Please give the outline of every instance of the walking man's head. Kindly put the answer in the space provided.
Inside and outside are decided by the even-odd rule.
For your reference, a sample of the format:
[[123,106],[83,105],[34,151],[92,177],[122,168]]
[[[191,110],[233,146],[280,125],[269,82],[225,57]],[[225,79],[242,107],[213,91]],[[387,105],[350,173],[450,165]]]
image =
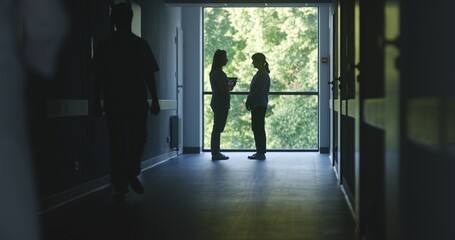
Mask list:
[[112,8],[111,15],[113,22],[117,30],[122,30],[131,29],[131,24],[133,16],[133,12],[130,4],[126,3],[120,3],[118,4],[117,4]]

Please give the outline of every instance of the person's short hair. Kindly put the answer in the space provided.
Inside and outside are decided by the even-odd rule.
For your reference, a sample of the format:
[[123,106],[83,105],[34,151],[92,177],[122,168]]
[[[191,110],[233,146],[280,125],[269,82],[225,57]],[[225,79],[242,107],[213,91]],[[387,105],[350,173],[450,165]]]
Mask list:
[[119,27],[130,26],[132,21],[133,16],[133,12],[130,4],[126,3],[119,3],[115,5],[114,6],[111,11],[111,17],[115,26]]

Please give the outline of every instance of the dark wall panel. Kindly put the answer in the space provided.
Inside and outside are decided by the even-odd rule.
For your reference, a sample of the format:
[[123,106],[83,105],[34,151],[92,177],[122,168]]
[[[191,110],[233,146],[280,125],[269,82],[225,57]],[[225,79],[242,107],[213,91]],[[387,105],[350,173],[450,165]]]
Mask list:
[[355,187],[356,187],[355,182],[356,182],[355,175],[355,137],[354,133],[355,125],[355,119],[347,116],[342,115],[341,118],[342,135],[341,140],[341,148],[340,152],[341,156],[341,169],[342,175],[345,181],[346,182],[343,183],[347,185],[353,197],[356,197],[355,192],[356,194]]
[[88,67],[90,56],[90,33],[89,29],[90,25],[90,6],[89,1],[63,1],[70,21],[69,26],[68,33],[63,46],[60,52],[58,64],[58,71],[55,79],[48,84],[48,97],[56,99],[73,99],[88,98]]

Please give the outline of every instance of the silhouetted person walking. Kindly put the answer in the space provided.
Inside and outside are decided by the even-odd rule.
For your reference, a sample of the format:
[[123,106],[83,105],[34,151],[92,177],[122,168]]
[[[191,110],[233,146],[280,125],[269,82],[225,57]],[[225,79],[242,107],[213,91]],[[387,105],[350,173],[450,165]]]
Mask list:
[[[95,52],[94,59],[94,66],[96,86],[95,107],[95,114],[99,116],[104,109],[107,118],[111,147],[111,180],[114,192],[114,200],[123,201],[128,190],[128,184],[137,194],[142,194],[144,189],[137,177],[140,173],[140,158],[145,145],[147,134],[147,117],[149,109],[147,101],[147,87],[152,98],[152,104],[150,110],[151,114],[158,114],[160,110],[158,100],[154,73],[160,69],[147,42],[131,32],[131,24],[133,15],[131,5],[124,3],[119,3],[113,7],[111,15],[116,29],[109,37],[100,43]],[[102,107],[100,103],[101,95],[103,95],[104,103]]]
[[251,112],[251,118],[252,130],[254,134],[255,143],[256,147],[256,153],[247,157],[250,159],[265,160],[266,146],[265,117],[266,112],[268,105],[268,97],[270,89],[270,79],[269,75],[270,71],[266,59],[265,55],[261,53],[256,53],[252,55],[252,63],[254,67],[258,69],[251,82],[250,87],[249,93],[245,105],[246,109]]
[[212,97],[210,105],[213,111],[214,115],[214,122],[212,130],[211,139],[211,148],[212,160],[227,160],[229,157],[221,153],[220,152],[220,138],[221,134],[224,130],[226,123],[228,114],[230,107],[230,92],[236,84],[235,80],[230,83],[226,74],[222,68],[226,65],[228,61],[226,51],[217,49],[214,54],[210,74],[210,81],[212,92]]

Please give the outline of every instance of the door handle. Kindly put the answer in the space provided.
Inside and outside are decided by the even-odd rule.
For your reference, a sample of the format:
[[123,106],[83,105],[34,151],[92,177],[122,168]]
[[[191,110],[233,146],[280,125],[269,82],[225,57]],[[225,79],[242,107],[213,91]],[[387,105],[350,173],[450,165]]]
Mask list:
[[328,84],[329,85],[334,85],[335,84],[335,80],[338,81],[342,82],[341,81],[341,77],[337,77],[339,78],[335,78],[333,81],[329,81]]
[[354,64],[354,68],[358,69],[360,72],[360,62],[355,65]]
[[400,48],[400,36],[398,36],[394,39],[383,39],[382,44],[384,46],[394,46],[398,48]]

